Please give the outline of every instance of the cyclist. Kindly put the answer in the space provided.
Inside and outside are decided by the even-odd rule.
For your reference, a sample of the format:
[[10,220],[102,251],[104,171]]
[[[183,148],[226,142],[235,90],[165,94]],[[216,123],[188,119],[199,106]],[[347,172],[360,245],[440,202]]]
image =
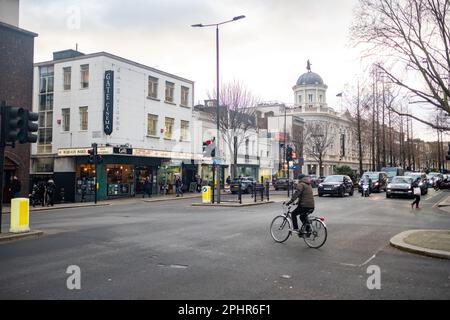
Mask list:
[[[299,216],[304,225],[307,221],[307,216],[314,211],[315,205],[313,193],[313,190],[311,186],[311,181],[310,177],[303,174],[298,175],[299,182],[296,187],[296,189],[290,201],[284,204],[289,205],[297,200],[297,208],[291,213],[293,225],[293,229],[298,232],[298,227],[297,216]],[[306,233],[308,234],[311,230],[309,223],[306,227]]]

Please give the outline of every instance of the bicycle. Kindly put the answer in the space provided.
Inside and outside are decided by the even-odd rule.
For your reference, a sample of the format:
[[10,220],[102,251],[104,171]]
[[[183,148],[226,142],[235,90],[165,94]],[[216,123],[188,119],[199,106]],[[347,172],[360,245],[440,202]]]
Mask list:
[[[308,214],[306,223],[302,225],[299,231],[293,230],[291,226],[292,217],[291,212],[291,205],[285,206],[283,202],[283,214],[275,217],[272,221],[270,227],[270,233],[275,242],[282,243],[286,241],[293,233],[297,233],[299,237],[303,238],[308,247],[317,249],[323,246],[327,239],[327,228],[323,218],[308,215],[314,210],[311,210]],[[311,227],[309,232],[305,231],[308,223]]]

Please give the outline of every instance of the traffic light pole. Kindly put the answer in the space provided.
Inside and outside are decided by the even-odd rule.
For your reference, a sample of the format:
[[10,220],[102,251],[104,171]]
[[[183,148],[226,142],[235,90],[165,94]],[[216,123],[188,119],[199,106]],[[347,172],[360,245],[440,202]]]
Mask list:
[[97,165],[98,161],[97,150],[97,144],[95,143],[92,144],[94,159],[94,170],[95,174],[94,179],[94,203],[97,204],[97,188],[98,190],[97,183]]
[[1,118],[0,139],[0,234],[1,232],[2,222],[3,194],[4,171],[4,158],[6,143],[6,102],[2,101],[0,107]]

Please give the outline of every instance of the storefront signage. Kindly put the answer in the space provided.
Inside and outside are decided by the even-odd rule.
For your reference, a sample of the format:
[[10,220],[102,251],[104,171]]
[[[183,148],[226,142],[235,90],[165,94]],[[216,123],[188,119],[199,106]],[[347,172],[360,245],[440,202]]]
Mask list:
[[194,155],[190,153],[164,151],[158,150],[142,149],[136,148],[138,149],[133,149],[133,155],[137,156],[146,157],[168,158],[169,159],[192,159]]
[[113,110],[114,88],[114,71],[110,70],[105,71],[104,88],[104,108],[103,115],[104,131],[106,135],[111,135],[113,130]]
[[[92,149],[93,148],[73,148],[69,149],[58,149],[58,156],[62,157],[73,156],[86,156],[88,155],[88,151]],[[102,155],[108,155],[113,154],[113,148],[109,147],[98,147],[97,152]]]
[[115,155],[116,154],[131,155],[133,154],[133,150],[132,148],[120,147],[114,147],[113,151]]

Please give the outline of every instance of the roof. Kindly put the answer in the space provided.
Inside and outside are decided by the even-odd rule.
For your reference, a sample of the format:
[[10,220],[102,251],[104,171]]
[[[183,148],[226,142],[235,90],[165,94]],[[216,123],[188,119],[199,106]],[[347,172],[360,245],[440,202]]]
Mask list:
[[123,58],[119,56],[106,52],[101,51],[96,53],[81,55],[81,56],[58,60],[52,60],[43,62],[35,63],[34,66],[36,67],[48,65],[53,64],[86,59],[98,57],[106,57],[144,69],[166,76],[182,81],[194,84],[194,81],[185,78],[163,71],[150,67],[128,59]]
[[13,31],[21,33],[25,35],[31,36],[33,37],[37,37],[38,35],[38,34],[22,29],[17,27],[0,21],[0,27],[2,27],[10,29]]
[[324,84],[323,80],[319,74],[309,71],[301,75],[298,79],[296,84],[299,85],[322,85]]

